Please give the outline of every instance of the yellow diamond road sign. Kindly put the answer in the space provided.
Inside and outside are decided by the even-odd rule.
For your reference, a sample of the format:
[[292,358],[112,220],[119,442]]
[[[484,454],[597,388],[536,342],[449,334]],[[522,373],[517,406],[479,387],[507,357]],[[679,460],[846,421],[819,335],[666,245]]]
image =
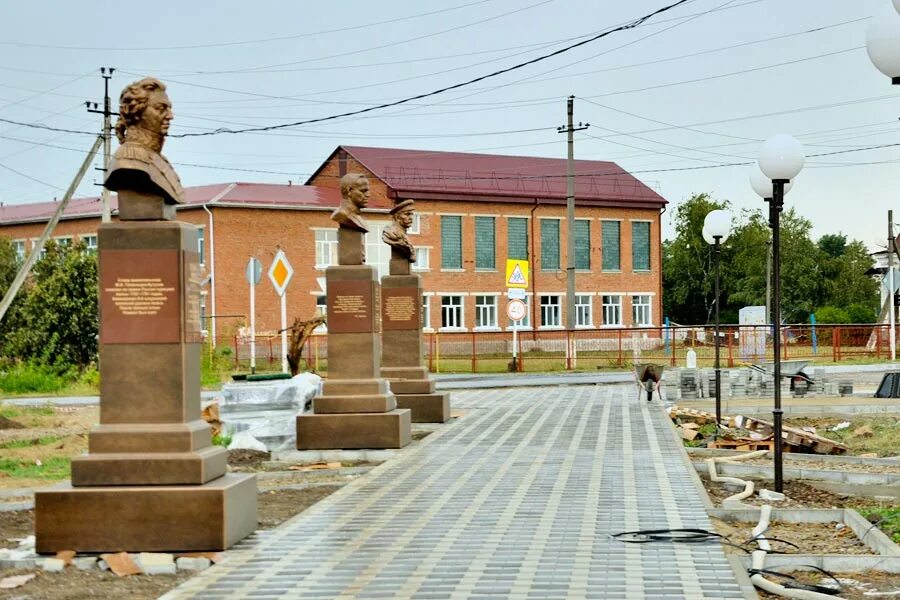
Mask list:
[[520,260],[508,259],[506,267],[506,286],[512,288],[528,288],[529,266],[528,260]]
[[287,286],[293,275],[293,270],[283,251],[279,250],[274,259],[268,273],[269,278],[279,296],[283,296]]

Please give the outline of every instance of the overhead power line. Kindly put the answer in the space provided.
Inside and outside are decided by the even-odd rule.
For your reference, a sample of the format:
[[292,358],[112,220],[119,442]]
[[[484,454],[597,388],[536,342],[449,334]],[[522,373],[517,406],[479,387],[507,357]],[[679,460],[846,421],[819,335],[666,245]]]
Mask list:
[[361,114],[408,103],[412,101],[434,96],[504,74],[551,58],[596,41],[614,33],[631,29],[650,19],[655,15],[665,12],[693,0],[677,0],[677,1],[623,25],[610,29],[590,38],[578,42],[544,55],[459,83],[429,92],[408,97],[399,100],[344,113],[289,123],[240,129],[219,129],[208,132],[189,133],[175,135],[170,137],[192,137],[216,135],[228,133],[233,134],[274,130],[314,123],[328,121]]
[[94,47],[39,44],[26,42],[0,41],[0,45],[35,48],[77,51],[161,51],[195,49],[223,47],[267,43],[341,32],[369,28],[457,10],[493,1],[494,0],[478,0],[469,3],[423,13],[375,22],[366,23],[359,25],[292,35],[231,42],[223,42],[211,44],[200,44],[154,47]]

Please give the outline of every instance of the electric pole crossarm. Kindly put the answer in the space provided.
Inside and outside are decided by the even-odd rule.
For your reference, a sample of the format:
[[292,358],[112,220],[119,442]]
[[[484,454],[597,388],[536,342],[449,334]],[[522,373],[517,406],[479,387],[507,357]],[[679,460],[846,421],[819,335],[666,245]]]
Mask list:
[[40,254],[46,242],[51,235],[71,198],[74,194],[104,140],[103,136],[98,136],[72,182],[59,203],[53,216],[46,226],[42,234],[35,244],[0,303],[0,320],[1,322],[17,293]]

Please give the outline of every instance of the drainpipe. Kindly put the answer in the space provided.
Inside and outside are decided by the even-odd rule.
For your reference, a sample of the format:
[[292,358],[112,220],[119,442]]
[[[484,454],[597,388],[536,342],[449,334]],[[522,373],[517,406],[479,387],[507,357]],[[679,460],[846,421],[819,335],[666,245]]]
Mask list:
[[538,207],[538,198],[534,198],[534,205],[530,212],[530,227],[531,231],[530,240],[530,249],[529,254],[531,265],[531,279],[532,299],[530,304],[531,312],[531,317],[530,321],[533,340],[536,340],[536,332],[537,328],[536,315],[536,305],[538,301],[536,286],[537,260],[535,253],[535,212]]
[[209,230],[207,248],[209,256],[210,289],[211,303],[210,331],[211,341],[211,345],[214,349],[216,345],[216,285],[215,270],[214,247],[214,227],[213,216],[207,205],[203,203],[202,207],[207,212],[209,220],[208,230]]

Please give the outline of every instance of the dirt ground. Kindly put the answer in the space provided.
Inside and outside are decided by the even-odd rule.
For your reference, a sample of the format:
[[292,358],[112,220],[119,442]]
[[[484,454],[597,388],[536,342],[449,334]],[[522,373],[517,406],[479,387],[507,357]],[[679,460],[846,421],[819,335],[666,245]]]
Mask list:
[[[796,480],[784,481],[784,492],[787,497],[785,501],[774,503],[761,500],[757,494],[741,501],[742,503],[754,506],[761,506],[768,503],[778,508],[841,508],[857,506],[861,503],[861,499],[847,496],[843,496],[824,491]],[[701,479],[714,505],[719,507],[724,499],[735,494],[737,490],[718,483],[711,482],[707,476],[701,474]],[[755,481],[755,489],[774,489],[772,481]]]
[[[868,600],[879,597],[900,597],[900,578],[899,574],[877,571],[858,573],[832,574],[841,584],[840,598],[848,600]],[[810,571],[795,571],[788,574],[796,579],[796,583],[835,586],[836,582],[822,573]],[[766,600],[780,600],[784,597],[770,594],[757,589],[760,598]],[[769,576],[768,578],[777,583],[786,584],[785,580]]]
[[[860,541],[850,528],[836,523],[799,523],[772,522],[764,537],[772,540],[771,545],[774,550],[788,553],[873,555],[874,551]],[[715,518],[710,518],[717,533],[725,536],[732,543],[742,545],[752,537],[752,531],[757,523],[729,522]],[[741,549],[726,545],[725,552],[731,554],[746,554]],[[754,542],[745,546],[751,550],[759,548]],[[776,540],[782,540],[789,543],[783,543]]]
[[[149,599],[158,597],[190,577],[190,573],[179,573],[173,576],[162,575],[118,577],[110,573],[96,570],[85,573],[69,566],[63,573],[46,573],[38,569],[12,570],[0,570],[0,579],[11,576],[36,573],[37,577],[21,587],[13,590],[0,590],[0,599],[41,600],[51,598],[55,600],[92,600],[98,598],[120,598]],[[343,475],[337,468],[317,470],[286,472],[284,477],[264,481],[258,497],[258,511],[259,529],[271,529],[300,513],[337,490],[358,475]],[[15,547],[19,539],[33,534],[33,510],[0,512],[0,547]],[[230,451],[229,456],[230,469],[246,472],[267,470],[263,463],[270,458],[268,453],[249,451]],[[278,487],[283,483],[292,487]]]

